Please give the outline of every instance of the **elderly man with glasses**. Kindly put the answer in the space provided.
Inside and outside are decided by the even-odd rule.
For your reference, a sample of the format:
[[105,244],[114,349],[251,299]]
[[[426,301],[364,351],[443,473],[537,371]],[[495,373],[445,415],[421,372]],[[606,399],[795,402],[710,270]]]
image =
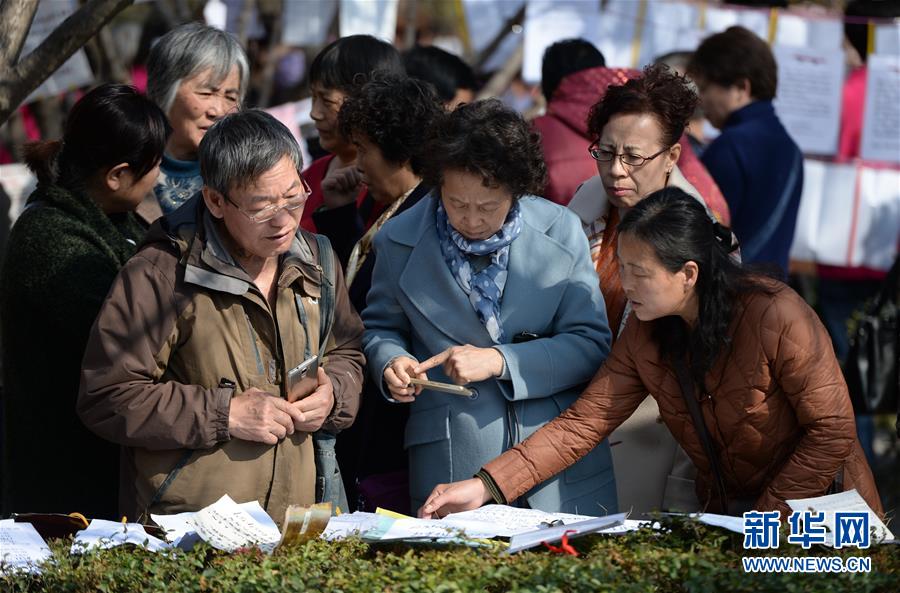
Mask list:
[[257,500],[279,524],[288,505],[314,502],[316,481],[312,434],[320,430],[336,432],[351,425],[358,409],[364,358],[360,350],[363,327],[349,300],[340,267],[327,240],[298,229],[309,189],[299,173],[303,158],[289,130],[264,112],[252,110],[226,116],[206,133],[198,151],[204,186],[183,208],[157,221],[137,255],[125,265],[113,286],[93,328],[84,361],[78,413],[90,430],[124,447],[119,510],[129,517],[197,510],[228,494],[238,502]]

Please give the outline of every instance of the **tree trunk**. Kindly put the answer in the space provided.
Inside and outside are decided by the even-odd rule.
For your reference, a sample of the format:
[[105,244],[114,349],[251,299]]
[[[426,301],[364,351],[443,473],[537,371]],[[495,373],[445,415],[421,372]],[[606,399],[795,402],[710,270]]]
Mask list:
[[0,3],[0,23],[4,23],[0,31],[0,65],[5,66],[13,65],[17,62],[38,6],[39,0],[6,0]]
[[0,64],[0,125],[4,122],[26,97],[41,84],[121,10],[132,4],[135,0],[89,0],[54,30],[34,51],[16,62],[37,6],[37,0],[5,0],[0,7],[0,22],[4,23],[0,35],[0,58],[5,58]]

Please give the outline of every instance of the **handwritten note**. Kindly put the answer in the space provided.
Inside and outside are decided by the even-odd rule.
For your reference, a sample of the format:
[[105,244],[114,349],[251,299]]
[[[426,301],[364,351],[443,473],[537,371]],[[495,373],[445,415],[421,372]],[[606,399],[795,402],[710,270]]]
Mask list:
[[170,544],[147,533],[142,525],[135,523],[124,523],[105,520],[93,519],[87,528],[76,533],[70,553],[79,554],[91,549],[106,549],[127,544],[132,544],[156,552],[171,548]]
[[869,525],[872,530],[873,540],[876,544],[885,540],[893,540],[894,536],[891,532],[873,511],[855,489],[836,494],[812,498],[785,500],[793,511],[802,511],[811,510],[825,513],[825,520],[823,524],[827,529],[826,541],[827,545],[833,545],[836,526],[835,512],[863,512],[869,515]]
[[895,163],[900,163],[900,55],[876,55],[869,56],[863,128],[860,151],[862,159]]
[[192,521],[199,536],[213,547],[225,551],[232,552],[239,548],[256,545],[265,552],[270,553],[279,543],[281,535],[276,525],[269,519],[269,524],[262,523],[256,519],[246,510],[232,500],[227,494],[215,503],[195,513]]
[[[196,512],[185,512],[171,515],[163,515],[151,514],[152,520],[166,532],[166,539],[175,546],[185,550],[190,550],[196,543],[202,539],[197,532],[194,521]],[[237,505],[258,523],[270,529],[277,529],[276,524],[256,500]]]
[[777,114],[789,133],[805,154],[833,155],[837,152],[844,73],[844,55],[840,47],[828,50],[782,46],[776,45],[773,50],[778,66],[778,93],[774,103]]
[[367,34],[389,41],[393,41],[396,31],[398,11],[398,0],[342,0],[339,5],[339,19],[340,37],[344,37],[358,34]]
[[[596,43],[600,24],[599,2],[581,2],[577,0],[530,0],[527,5],[524,26],[524,47],[522,75],[525,82],[534,83],[540,81],[543,56],[545,49],[556,42],[566,38],[581,37]],[[606,63],[610,63],[609,56]]]
[[320,537],[326,540],[333,541],[352,536],[357,536],[369,540],[379,540],[388,530],[393,523],[395,519],[382,515],[358,511],[354,513],[331,517],[327,526]]
[[51,558],[51,551],[43,539],[30,523],[17,523],[10,519],[0,521],[0,573],[16,571],[39,572],[41,563]]
[[496,535],[492,527],[479,524],[475,522],[457,522],[453,523],[442,520],[420,519],[409,518],[411,519],[399,519],[394,521],[388,530],[380,539],[381,541],[419,539],[434,539],[439,540],[465,538],[477,539],[494,537]]
[[549,513],[534,509],[526,509],[494,504],[484,506],[474,510],[451,514],[444,518],[442,522],[462,528],[480,525],[482,532],[492,532],[491,536],[509,537],[516,534],[532,531],[559,521],[563,524],[569,524],[594,518],[587,516],[558,513]]

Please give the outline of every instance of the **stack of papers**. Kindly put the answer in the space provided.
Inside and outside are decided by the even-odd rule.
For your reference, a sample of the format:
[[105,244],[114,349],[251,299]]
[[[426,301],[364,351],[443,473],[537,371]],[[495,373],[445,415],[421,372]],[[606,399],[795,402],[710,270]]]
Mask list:
[[0,573],[8,571],[17,571],[38,572],[40,564],[51,558],[51,551],[43,539],[30,523],[17,523],[12,519],[0,520]]

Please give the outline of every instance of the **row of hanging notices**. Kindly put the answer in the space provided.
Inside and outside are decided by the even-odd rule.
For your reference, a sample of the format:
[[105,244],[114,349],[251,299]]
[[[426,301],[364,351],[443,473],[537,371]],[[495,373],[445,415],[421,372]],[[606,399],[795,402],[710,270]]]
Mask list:
[[[554,42],[573,37],[584,37],[600,49],[609,67],[641,68],[670,51],[694,51],[704,38],[734,25],[743,26],[771,43],[778,66],[778,92],[774,104],[780,119],[805,154],[831,156],[837,153],[845,67],[843,22],[837,14],[807,12],[794,13],[690,2],[654,0],[610,0],[605,3],[574,0],[532,0],[527,3],[523,40],[524,45],[523,80],[535,84],[540,81],[543,52]],[[863,159],[900,164],[900,23],[873,23],[873,55],[869,56],[865,117],[861,153]],[[467,15],[478,15],[477,31],[502,26],[503,18],[516,11],[511,5],[521,6],[525,0],[503,3],[505,11],[486,9],[499,3],[492,0],[466,0]]]

